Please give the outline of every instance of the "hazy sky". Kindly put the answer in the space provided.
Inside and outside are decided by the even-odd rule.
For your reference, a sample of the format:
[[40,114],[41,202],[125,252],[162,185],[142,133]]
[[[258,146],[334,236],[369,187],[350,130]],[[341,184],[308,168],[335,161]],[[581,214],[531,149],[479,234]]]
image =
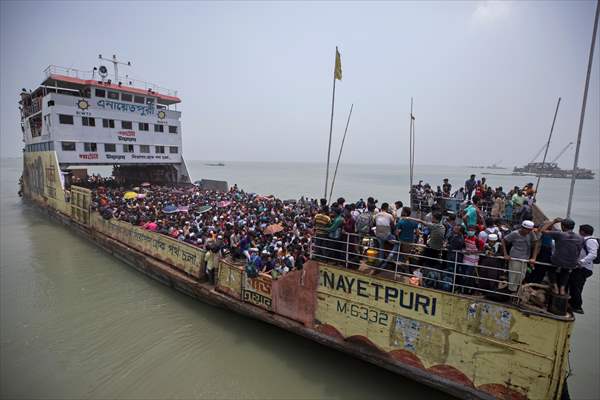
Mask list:
[[[337,152],[350,104],[355,104],[343,158],[347,163],[407,163],[410,96],[415,98],[417,164],[483,165],[499,161],[508,166],[527,163],[547,138],[557,98],[563,97],[549,154],[551,158],[567,143],[576,139],[592,29],[595,1],[493,2],[252,2],[44,2],[2,1],[0,5],[0,80],[1,156],[18,156],[22,147],[17,104],[19,90],[41,84],[43,70],[49,63],[88,70],[98,65],[97,54],[116,55],[134,64],[121,72],[180,91],[185,159],[292,161],[324,161],[327,149],[335,45],[342,53],[343,81],[337,83],[333,154]],[[600,167],[600,53],[597,42],[579,165],[596,169]],[[564,168],[573,162],[573,149],[560,160]]]

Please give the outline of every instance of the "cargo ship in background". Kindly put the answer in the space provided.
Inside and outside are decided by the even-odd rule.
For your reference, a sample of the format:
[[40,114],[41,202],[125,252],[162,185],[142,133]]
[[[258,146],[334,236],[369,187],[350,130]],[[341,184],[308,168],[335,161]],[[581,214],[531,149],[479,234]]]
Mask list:
[[[496,301],[455,291],[432,289],[416,284],[398,271],[401,253],[392,254],[397,259],[396,270],[374,271],[369,259],[373,253],[368,244],[360,254],[354,269],[323,256],[317,245],[303,268],[275,278],[265,273],[250,278],[244,266],[227,257],[219,260],[214,285],[206,279],[204,249],[122,221],[104,218],[91,208],[92,190],[73,184],[75,176],[88,176],[87,168],[112,165],[114,178],[132,186],[142,183],[193,187],[182,154],[181,113],[176,108],[180,101],[175,92],[147,83],[119,77],[117,69],[119,63],[113,55],[114,78],[109,80],[107,67],[100,65],[87,72],[53,66],[48,67],[40,84],[33,90],[23,90],[20,95],[21,127],[24,142],[23,157],[22,196],[46,214],[144,274],[193,298],[263,321],[458,397],[476,399],[559,399],[563,393],[569,371],[570,338],[575,320],[571,314],[555,315],[543,307],[532,307],[516,295],[509,301]],[[546,218],[536,206],[535,219],[540,223]],[[336,249],[349,248],[348,241],[330,245]],[[421,249],[415,245],[413,257],[419,259]]]
[[[537,157],[545,150],[547,145],[545,144],[531,161],[523,167],[514,167],[513,171],[513,175],[517,175],[521,176],[526,175],[530,175],[539,176],[545,178],[571,178],[573,174],[574,170],[565,170],[560,168],[557,163],[558,159],[574,144],[570,142],[562,149],[554,159],[549,162],[536,162]],[[576,179],[594,179],[595,173],[589,169],[577,168],[576,171]]]

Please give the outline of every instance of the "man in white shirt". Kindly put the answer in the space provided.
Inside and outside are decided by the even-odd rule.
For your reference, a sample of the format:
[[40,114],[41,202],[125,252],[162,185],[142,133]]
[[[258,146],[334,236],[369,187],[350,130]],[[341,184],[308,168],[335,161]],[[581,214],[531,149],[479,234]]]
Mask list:
[[375,233],[379,246],[379,261],[377,266],[380,267],[386,264],[384,246],[387,241],[396,239],[392,233],[394,226],[394,217],[389,212],[389,207],[388,203],[383,203],[381,207],[381,211],[374,216],[375,226]]
[[583,303],[582,298],[582,293],[586,280],[593,274],[593,260],[597,257],[599,249],[598,239],[592,237],[594,230],[592,226],[586,224],[580,226],[579,233],[584,239],[584,244],[580,254],[580,259],[578,263],[578,267],[573,270],[569,278],[569,290],[570,298],[569,303],[573,312],[581,314],[584,314],[582,307]]

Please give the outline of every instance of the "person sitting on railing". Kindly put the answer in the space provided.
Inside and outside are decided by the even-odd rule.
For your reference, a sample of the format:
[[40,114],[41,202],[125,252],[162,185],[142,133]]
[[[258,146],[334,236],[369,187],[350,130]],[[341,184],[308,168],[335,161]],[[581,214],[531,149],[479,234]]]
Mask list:
[[389,212],[389,207],[388,203],[383,203],[381,206],[381,211],[374,216],[375,231],[375,235],[378,242],[379,255],[378,256],[379,261],[376,266],[380,268],[384,266],[387,262],[385,255],[385,244],[390,241],[397,239],[392,233],[392,229],[394,228],[394,218]]
[[351,206],[347,205],[344,210],[342,230],[342,239],[344,243],[344,250],[347,254],[345,259],[349,261],[346,264],[346,268],[358,269],[358,264],[357,260],[358,256],[357,247],[356,249],[357,238],[355,226],[355,221],[352,215]]
[[[523,260],[529,260],[529,265],[535,265],[535,260],[537,256],[538,247],[534,246],[537,238],[533,231],[534,225],[533,221],[525,220],[519,229],[511,232],[502,239],[502,248],[505,259],[509,260],[509,291],[516,292],[523,281],[527,270],[527,261]],[[510,252],[507,254],[507,244],[511,244]]]
[[475,266],[477,266],[479,261],[479,253],[483,250],[484,242],[476,236],[476,227],[470,226],[467,231],[467,236],[464,241],[465,246],[463,262],[458,269],[460,274],[465,276],[460,276],[461,286],[462,284],[461,291],[466,294],[470,294],[473,292],[475,285],[475,281],[473,277],[475,274]]
[[544,280],[548,271],[548,266],[539,263],[544,263],[551,264],[551,258],[554,248],[553,239],[547,235],[543,235],[540,230],[544,224],[535,225],[534,232],[537,236],[536,247],[539,247],[535,251],[537,255],[536,259],[536,263],[532,269],[528,271],[525,279],[525,283],[534,283],[541,284]]
[[400,250],[403,253],[411,253],[412,244],[416,242],[416,234],[418,227],[418,223],[413,220],[405,217],[410,217],[412,211],[410,207],[402,207],[401,215],[396,224],[396,232],[398,239],[401,243]]
[[[540,231],[544,235],[551,237],[555,243],[555,250],[551,258],[553,267],[550,271],[550,280],[553,285],[554,292],[562,296],[566,295],[566,291],[570,273],[577,265],[584,242],[583,238],[572,230],[575,228],[575,222],[570,219],[555,218],[555,219],[544,224]],[[560,221],[561,231],[550,231],[553,225]]]
[[327,228],[328,240],[324,242],[326,243],[325,247],[329,249],[331,253],[327,256],[331,258],[335,261],[340,262],[344,260],[343,255],[341,251],[343,243],[341,242],[342,236],[343,217],[341,215],[341,209],[337,207],[332,209],[332,214],[333,219],[331,223]]
[[[319,212],[314,216],[315,240],[315,251],[314,249],[316,255],[326,255],[324,247],[329,247],[327,239],[328,233],[328,228],[331,223],[331,219],[329,215],[329,209],[326,203],[326,199],[321,199],[321,208]],[[323,200],[325,200],[325,204],[323,204]]]
[[429,228],[429,237],[428,242],[423,254],[424,260],[424,266],[426,267],[439,269],[441,267],[438,260],[440,259],[444,241],[445,229],[444,225],[441,223],[442,215],[441,213],[434,213],[432,216],[432,222],[430,223],[420,219],[409,217],[403,217],[406,219],[412,220],[421,224]]
[[480,268],[478,268],[479,282],[478,287],[482,289],[485,297],[491,300],[498,301],[506,301],[508,297],[499,293],[507,287],[507,277],[505,261],[501,257],[503,253],[502,248],[502,244],[497,235],[492,233],[488,235],[483,251],[479,258],[479,262]]
[[[459,224],[454,224],[447,240],[447,252],[446,257],[447,261],[445,270],[453,275],[455,271],[460,274],[460,265],[463,261],[463,251],[465,248],[465,234],[463,225]],[[461,284],[461,281],[457,278],[457,283]]]

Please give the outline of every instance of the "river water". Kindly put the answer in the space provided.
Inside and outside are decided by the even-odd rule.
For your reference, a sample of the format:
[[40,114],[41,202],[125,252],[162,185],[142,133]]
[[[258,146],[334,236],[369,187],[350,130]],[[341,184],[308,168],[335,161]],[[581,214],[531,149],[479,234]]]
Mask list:
[[[252,398],[283,399],[448,398],[444,394],[268,325],[202,304],[145,277],[67,229],[50,221],[30,206],[23,204],[16,194],[21,168],[20,159],[1,159],[0,206],[0,398]],[[209,167],[198,161],[187,163],[193,178],[223,179],[256,193],[275,194],[282,198],[321,197],[323,189],[323,167],[316,164],[271,163],[229,163],[224,167]],[[572,342],[570,390],[574,399],[600,399],[600,340],[599,274],[597,270],[588,282],[584,295],[585,315],[577,316]],[[372,195],[381,201],[407,200],[408,175],[406,167],[375,165],[342,165],[333,197],[341,195],[352,201]],[[573,216],[578,224],[588,222],[600,230],[599,180],[577,182]],[[569,181],[561,179],[544,179],[541,186],[538,202],[549,217],[565,215]],[[471,171],[479,174],[479,170],[454,167],[417,167],[415,175],[436,186],[446,176],[455,184],[462,182]],[[506,187],[527,182],[523,177],[488,176],[489,183]]]

